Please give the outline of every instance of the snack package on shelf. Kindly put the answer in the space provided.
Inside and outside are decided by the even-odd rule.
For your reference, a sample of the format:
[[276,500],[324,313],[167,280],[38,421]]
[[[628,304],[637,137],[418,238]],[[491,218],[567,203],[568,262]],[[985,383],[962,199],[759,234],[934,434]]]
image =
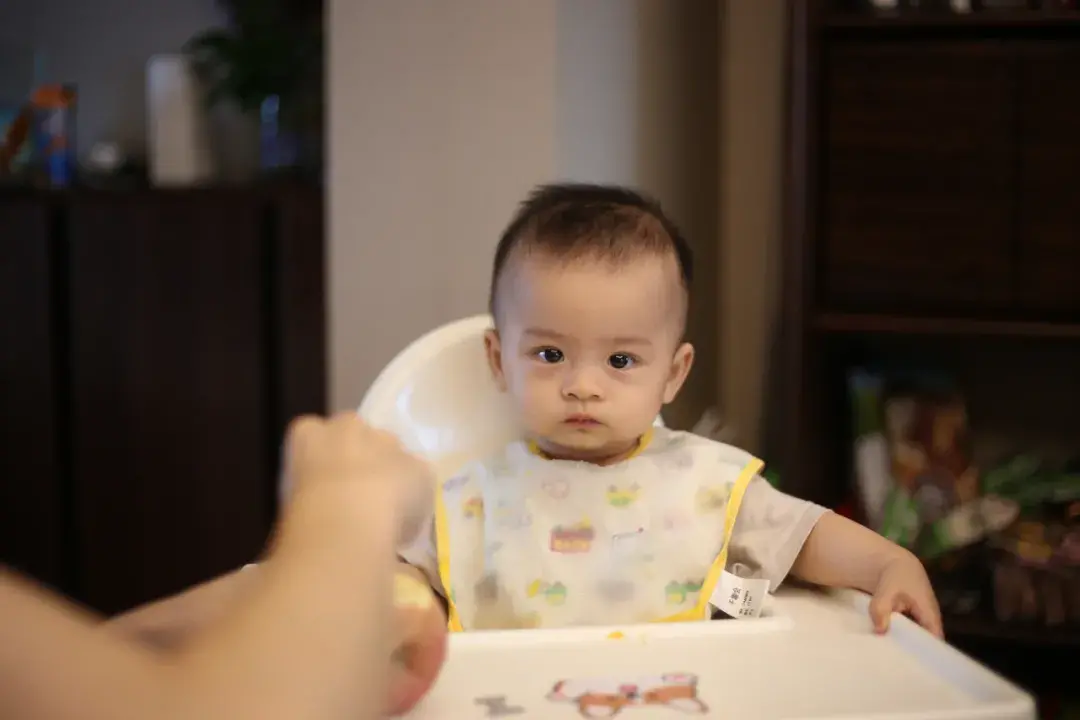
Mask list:
[[1034,452],[1013,455],[982,473],[972,460],[971,433],[964,397],[941,382],[899,381],[861,370],[848,375],[854,427],[854,470],[862,518],[876,531],[916,553],[927,564],[944,609],[959,614],[978,612],[1005,622],[1026,622],[1055,626],[1080,623],[1080,461],[1058,467]]
[[850,373],[848,383],[853,415],[855,476],[861,514],[871,528],[922,557],[931,575],[944,610],[957,614],[968,614],[992,606],[992,559],[986,540],[1015,521],[1020,509],[1015,501],[987,490],[973,461],[968,417],[963,397],[939,377],[899,379],[861,370]]
[[861,512],[870,528],[881,534],[886,504],[893,487],[888,447],[883,424],[884,383],[881,377],[871,372],[856,370],[848,375],[849,394],[852,404],[854,441],[854,471],[857,497]]
[[992,538],[991,545],[995,551],[993,575],[993,602],[995,615],[999,621],[1036,622],[1051,626],[1066,624],[1080,624],[1080,500],[1069,503],[1049,505],[1038,511],[1029,512],[1018,522]]
[[887,500],[881,530],[882,534],[911,549],[925,559],[933,559],[955,550],[973,545],[1012,523],[1020,512],[1017,502],[984,492],[977,467],[972,462],[968,417],[963,399],[957,393],[919,390],[891,394],[884,403],[884,425],[889,451],[892,488]]

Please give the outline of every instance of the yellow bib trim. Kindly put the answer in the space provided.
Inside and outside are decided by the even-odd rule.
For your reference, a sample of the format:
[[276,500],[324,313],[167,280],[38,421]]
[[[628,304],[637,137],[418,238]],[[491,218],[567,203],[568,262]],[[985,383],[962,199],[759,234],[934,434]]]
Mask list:
[[741,470],[727,502],[722,547],[706,575],[695,606],[673,615],[662,618],[656,622],[679,622],[703,620],[709,617],[708,604],[723,572],[726,568],[728,553],[735,524],[745,492],[750,483],[758,474],[765,465],[762,461],[755,458]]
[[447,602],[448,616],[448,631],[460,633],[463,629],[453,596],[451,588],[451,582],[448,522],[443,495],[443,488],[440,483],[436,489],[435,508],[435,538],[438,573]]

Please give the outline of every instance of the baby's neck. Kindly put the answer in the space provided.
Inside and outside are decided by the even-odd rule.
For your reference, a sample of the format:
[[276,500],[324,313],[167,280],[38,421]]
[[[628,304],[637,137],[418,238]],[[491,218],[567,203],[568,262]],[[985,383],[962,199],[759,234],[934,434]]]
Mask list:
[[637,452],[642,442],[642,436],[622,447],[616,448],[606,448],[596,451],[582,451],[557,445],[538,439],[529,441],[530,447],[533,451],[547,459],[583,462],[603,466],[612,465],[627,459]]

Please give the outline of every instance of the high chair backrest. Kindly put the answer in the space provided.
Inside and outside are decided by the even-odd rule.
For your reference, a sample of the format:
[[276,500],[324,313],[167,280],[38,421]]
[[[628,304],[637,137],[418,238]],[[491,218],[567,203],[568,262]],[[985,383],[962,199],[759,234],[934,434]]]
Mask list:
[[420,337],[399,353],[382,371],[368,390],[359,408],[360,415],[371,424],[396,434],[407,447],[432,461],[440,477],[445,478],[469,460],[486,457],[520,436],[506,397],[498,389],[490,373],[485,356],[483,334],[493,324],[490,315],[483,314],[451,322]]
[[372,425],[396,434],[408,448],[426,457],[433,463],[440,478],[446,478],[468,461],[489,456],[522,435],[506,395],[499,391],[491,375],[485,356],[483,335],[492,325],[491,315],[482,314],[449,323],[417,339],[398,354],[382,371],[368,390],[359,408],[359,414]]

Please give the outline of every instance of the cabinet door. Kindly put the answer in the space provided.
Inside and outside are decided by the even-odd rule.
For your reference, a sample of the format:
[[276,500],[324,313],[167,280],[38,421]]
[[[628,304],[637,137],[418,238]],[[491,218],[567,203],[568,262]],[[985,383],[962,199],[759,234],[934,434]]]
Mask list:
[[47,201],[37,196],[15,194],[0,196],[0,397],[0,564],[7,564],[65,591],[62,574],[62,467],[58,417],[58,395],[59,351],[54,333],[54,294],[57,289],[53,271],[55,246],[50,235],[50,213]]
[[820,296],[828,309],[851,311],[945,312],[1001,309],[1010,301],[1011,198],[1015,72],[1012,51],[996,41],[874,41],[837,41],[826,51],[822,157],[823,165]]
[[131,195],[90,194],[74,199],[70,216],[75,508],[82,601],[110,614],[175,591],[253,560],[267,536],[274,488],[267,407],[267,319],[263,310],[265,264],[262,203],[247,193],[215,192],[156,192]]
[[1080,41],[1026,45],[1021,52],[1018,109],[1020,120],[1019,142],[1017,303],[1022,309],[1044,315],[1067,315],[1074,319],[1080,314]]
[[326,411],[325,255],[323,194],[319,189],[298,187],[280,195],[276,200],[274,283],[276,300],[274,307],[277,358],[276,399],[279,403],[278,438],[282,435],[287,423],[298,415]]
[[[281,189],[274,193],[274,218],[269,273],[271,325],[272,383],[270,416],[272,420],[271,441],[280,446],[289,422],[299,415],[326,412],[325,255],[323,194],[319,188],[296,186]],[[276,461],[272,468],[279,471]]]

